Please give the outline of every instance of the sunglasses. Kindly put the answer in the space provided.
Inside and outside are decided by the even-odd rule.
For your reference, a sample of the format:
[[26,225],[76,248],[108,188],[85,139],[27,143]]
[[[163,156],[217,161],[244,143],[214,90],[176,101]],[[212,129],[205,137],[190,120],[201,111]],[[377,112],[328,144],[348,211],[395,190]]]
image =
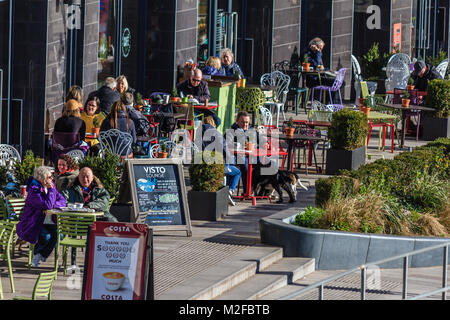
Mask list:
[[201,79],[192,79],[192,82],[201,82]]

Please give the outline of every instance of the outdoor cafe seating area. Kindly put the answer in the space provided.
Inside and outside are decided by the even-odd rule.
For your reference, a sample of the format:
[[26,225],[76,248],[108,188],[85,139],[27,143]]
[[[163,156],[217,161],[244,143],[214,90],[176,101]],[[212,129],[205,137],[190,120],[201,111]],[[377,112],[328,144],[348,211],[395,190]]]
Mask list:
[[[247,111],[251,117],[251,124],[265,140],[259,145],[248,143],[239,146],[233,145],[231,152],[249,158],[246,185],[240,184],[233,196],[235,200],[251,200],[254,206],[260,201],[272,201],[271,196],[259,196],[254,193],[252,181],[252,158],[260,158],[263,165],[266,158],[274,160],[279,169],[297,173],[301,179],[311,174],[325,175],[327,151],[330,147],[328,131],[332,124],[333,115],[343,109],[349,109],[366,114],[369,130],[365,143],[368,155],[379,149],[381,157],[403,150],[407,134],[418,142],[420,138],[423,112],[434,111],[423,106],[427,93],[406,87],[410,76],[412,62],[401,54],[393,55],[386,68],[386,92],[377,95],[373,84],[362,79],[357,59],[353,57],[353,70],[316,70],[306,69],[301,65],[290,65],[287,61],[274,64],[273,71],[260,76],[259,83],[250,83],[230,77],[214,76],[207,80],[211,94],[210,99],[203,104],[165,92],[156,92],[142,99],[142,104],[135,104],[134,108],[148,120],[150,128],[146,134],[138,137],[134,146],[131,134],[114,129],[100,132],[86,132],[86,138],[97,139],[100,147],[98,157],[103,157],[108,153],[116,154],[123,159],[140,158],[146,159],[161,158],[180,158],[185,168],[189,166],[195,154],[202,150],[195,143],[195,138],[204,122],[203,110],[213,111],[222,121],[216,129],[224,135],[231,127],[238,111]],[[15,254],[15,228],[25,204],[25,197],[11,198],[0,201],[0,245],[4,248],[2,252],[7,263],[11,288],[2,288],[14,291],[14,277],[12,272]],[[66,153],[77,161],[86,157],[86,153],[79,149],[80,136],[76,134],[64,134],[50,132],[46,134],[48,146],[45,162],[49,167],[54,167],[55,154]],[[14,146],[0,145],[0,161],[11,173],[15,162],[21,162],[23,157]],[[68,247],[84,248],[85,242],[75,244],[64,240],[58,240],[55,256],[55,273],[49,276],[56,279],[61,255],[66,272]],[[342,94],[345,74],[352,71],[357,95],[355,103],[344,102]],[[307,75],[319,75],[319,81],[321,74],[335,77],[331,85],[320,84],[308,89],[304,80]],[[409,108],[402,107],[402,98],[406,93],[411,97]],[[378,131],[378,148],[368,144],[375,138],[372,134],[373,130]],[[96,219],[88,214],[78,224],[87,225]],[[84,236],[87,230],[72,231],[69,224],[67,232],[74,232],[75,237]],[[32,244],[28,252],[28,268],[31,268]],[[64,214],[58,214],[58,221],[64,224]],[[372,106],[368,111],[366,101]],[[2,291],[0,286],[0,300]]]

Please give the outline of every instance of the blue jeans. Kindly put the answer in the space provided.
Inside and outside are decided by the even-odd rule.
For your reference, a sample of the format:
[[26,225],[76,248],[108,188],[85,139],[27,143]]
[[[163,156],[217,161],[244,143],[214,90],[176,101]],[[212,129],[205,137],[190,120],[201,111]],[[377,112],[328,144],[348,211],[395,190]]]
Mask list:
[[228,164],[225,164],[225,175],[227,179],[227,184],[229,187],[230,191],[234,192],[239,182],[241,176],[241,172],[236,166]]
[[34,254],[40,253],[46,260],[55,247],[57,242],[57,228],[56,224],[43,224],[39,237],[38,241],[35,246],[34,250]]

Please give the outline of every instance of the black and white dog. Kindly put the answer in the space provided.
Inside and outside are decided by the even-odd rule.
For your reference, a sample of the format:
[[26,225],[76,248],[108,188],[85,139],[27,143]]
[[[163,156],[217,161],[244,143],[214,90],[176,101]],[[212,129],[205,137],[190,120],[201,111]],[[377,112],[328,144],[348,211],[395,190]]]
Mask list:
[[[256,196],[272,195],[275,191],[279,194],[279,199],[277,203],[283,203],[282,192],[282,188],[288,193],[289,197],[289,202],[292,203],[296,201],[297,193],[297,187],[301,187],[307,190],[307,189],[300,181],[298,175],[292,172],[288,171],[278,170],[275,174],[269,175],[263,175],[261,171],[265,167],[261,166],[256,166],[252,173],[252,186]],[[270,187],[274,189],[270,191]]]

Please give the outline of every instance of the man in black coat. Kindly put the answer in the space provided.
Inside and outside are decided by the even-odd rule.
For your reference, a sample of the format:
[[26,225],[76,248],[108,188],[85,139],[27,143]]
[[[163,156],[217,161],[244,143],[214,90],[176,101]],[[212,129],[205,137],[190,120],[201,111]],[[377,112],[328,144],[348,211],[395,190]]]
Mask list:
[[428,86],[428,81],[435,79],[442,79],[442,77],[435,67],[422,61],[417,61],[414,65],[414,70],[411,76],[414,80],[414,88],[420,91],[426,91]]
[[112,77],[106,77],[105,81],[103,86],[97,90],[90,93],[89,98],[95,96],[99,98],[100,102],[100,111],[102,111],[106,114],[109,114],[112,104],[120,99],[120,94],[116,90],[116,84],[117,86],[116,80]]

